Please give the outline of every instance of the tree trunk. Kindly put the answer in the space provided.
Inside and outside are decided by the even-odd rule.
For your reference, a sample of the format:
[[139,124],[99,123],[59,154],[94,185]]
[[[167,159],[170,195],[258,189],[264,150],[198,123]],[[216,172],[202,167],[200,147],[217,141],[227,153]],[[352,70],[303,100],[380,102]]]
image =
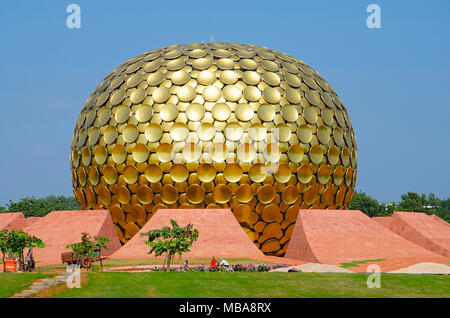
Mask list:
[[5,274],[6,270],[5,259],[5,255],[2,251],[2,255],[3,267],[3,271]]

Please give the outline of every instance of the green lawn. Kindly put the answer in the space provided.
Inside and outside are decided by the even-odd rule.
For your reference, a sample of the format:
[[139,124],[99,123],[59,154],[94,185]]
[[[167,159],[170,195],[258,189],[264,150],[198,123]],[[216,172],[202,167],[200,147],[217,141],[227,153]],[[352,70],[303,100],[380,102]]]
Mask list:
[[369,289],[366,285],[367,274],[329,274],[307,273],[257,273],[253,272],[229,273],[160,273],[85,273],[81,289],[54,288],[50,295],[54,297],[162,297],[166,298],[179,297],[186,298],[239,297],[291,297],[295,298],[308,297],[450,297],[450,277],[441,275],[419,275],[381,274],[381,289]]
[[0,298],[9,297],[22,290],[30,286],[34,280],[52,276],[55,276],[51,274],[33,273],[0,273]]

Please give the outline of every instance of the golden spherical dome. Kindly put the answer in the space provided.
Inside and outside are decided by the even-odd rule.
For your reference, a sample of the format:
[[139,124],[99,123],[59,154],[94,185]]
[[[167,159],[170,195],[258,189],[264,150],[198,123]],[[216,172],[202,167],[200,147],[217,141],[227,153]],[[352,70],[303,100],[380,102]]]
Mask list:
[[194,43],[167,47],[142,54],[123,63],[104,78],[88,99],[76,123],[71,150],[71,170],[75,197],[82,209],[109,209],[120,240],[125,243],[144,225],[158,208],[231,208],[236,218],[251,239],[265,254],[284,255],[291,235],[299,208],[345,209],[351,201],[356,178],[357,161],[355,136],[345,106],[329,84],[315,71],[304,62],[282,53],[258,46],[229,43]]

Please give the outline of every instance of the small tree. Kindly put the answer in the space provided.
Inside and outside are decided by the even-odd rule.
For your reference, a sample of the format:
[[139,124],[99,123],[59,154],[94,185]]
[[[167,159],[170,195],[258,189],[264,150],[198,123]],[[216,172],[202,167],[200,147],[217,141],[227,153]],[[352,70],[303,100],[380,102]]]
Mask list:
[[[12,253],[19,258],[19,270],[22,271],[24,266],[24,260],[23,251],[27,248],[41,248],[45,247],[44,242],[40,239],[25,232],[21,231],[12,230],[9,232],[5,230],[0,232],[0,248],[2,252],[2,258],[4,263],[6,253]],[[5,265],[4,268],[5,271]]]
[[171,219],[170,221],[172,228],[166,226],[160,229],[156,229],[145,233],[141,233],[141,236],[145,236],[149,239],[144,243],[151,247],[151,250],[147,253],[150,254],[155,253],[155,256],[160,256],[166,252],[166,256],[164,262],[164,267],[166,270],[170,269],[171,261],[175,254],[181,255],[184,252],[188,252],[194,241],[196,241],[199,233],[197,229],[194,229],[192,224],[189,224],[185,227],[180,227],[177,222]]
[[110,239],[106,237],[97,237],[92,238],[89,234],[90,233],[82,232],[81,242],[73,243],[66,246],[66,248],[71,248],[73,253],[80,257],[89,256],[94,257],[96,251],[101,251],[101,249],[108,250],[106,243],[110,241]]

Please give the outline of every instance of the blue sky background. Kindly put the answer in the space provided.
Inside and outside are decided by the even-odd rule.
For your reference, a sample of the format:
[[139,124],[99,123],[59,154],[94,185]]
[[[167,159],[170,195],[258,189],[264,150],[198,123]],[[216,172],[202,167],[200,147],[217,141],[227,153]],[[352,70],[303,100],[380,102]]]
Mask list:
[[[105,75],[122,62],[141,53],[172,44],[206,41],[213,35],[215,41],[245,43],[265,46],[291,55],[304,61],[324,76],[341,97],[347,108],[356,134],[359,154],[357,189],[363,190],[381,201],[400,200],[400,194],[410,191],[436,194],[443,199],[449,196],[450,174],[450,87],[449,83],[450,65],[450,1],[350,1],[124,1],[79,0],[65,1],[16,1],[2,1],[0,16],[0,205],[27,196],[72,195],[69,161],[70,145],[75,122],[86,99]],[[367,29],[366,24],[366,8],[371,2],[381,6],[381,29]],[[81,29],[67,29],[66,24],[66,8],[72,2],[81,6]]]

